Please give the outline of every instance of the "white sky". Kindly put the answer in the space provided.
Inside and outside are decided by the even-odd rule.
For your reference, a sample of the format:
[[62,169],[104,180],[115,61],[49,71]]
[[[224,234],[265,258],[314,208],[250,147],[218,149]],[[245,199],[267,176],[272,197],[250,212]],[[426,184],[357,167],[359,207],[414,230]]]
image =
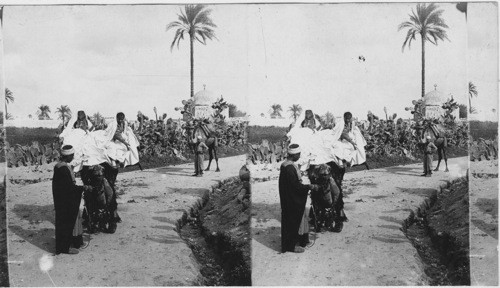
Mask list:
[[[197,43],[195,47],[195,93],[204,86],[253,115],[268,112],[271,104],[280,103],[286,112],[293,103],[321,114],[330,111],[339,116],[348,110],[364,120],[368,109],[382,117],[384,108],[405,118],[411,115],[403,109],[421,96],[421,65],[420,38],[402,53],[401,48],[406,32],[397,32],[397,25],[406,20],[415,4],[307,4],[211,5],[213,21],[218,25],[216,33],[219,40],[209,42],[206,46]],[[134,119],[138,110],[153,118],[153,106],[175,118],[181,115],[173,109],[189,96],[189,43],[185,41],[170,53],[174,31],[165,32],[166,24],[177,19],[176,15],[182,6],[172,5],[75,6],[24,6],[4,8],[5,85],[14,92],[15,100],[7,109],[15,116],[24,117],[35,112],[39,104],[48,104],[53,113],[59,105],[69,105],[73,111],[84,109],[89,114],[99,111],[107,117],[122,111]],[[435,83],[447,95],[451,93],[458,102],[467,103],[467,84],[470,79],[478,86],[479,97],[472,102],[482,112],[498,106],[498,38],[496,5],[485,3],[469,4],[468,19],[451,4],[438,4],[445,10],[443,17],[449,26],[448,35],[451,42],[439,42],[438,46],[426,43],[426,91],[432,90]],[[358,62],[359,55],[365,56],[366,62]]]

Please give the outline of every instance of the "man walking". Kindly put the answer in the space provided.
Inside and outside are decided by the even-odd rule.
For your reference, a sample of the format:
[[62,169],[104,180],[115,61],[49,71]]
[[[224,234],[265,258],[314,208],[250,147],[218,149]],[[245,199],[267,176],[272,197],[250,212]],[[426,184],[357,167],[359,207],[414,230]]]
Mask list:
[[[298,245],[299,239],[302,243],[306,242],[303,236],[299,238],[299,229],[304,223],[304,215],[308,192],[310,189],[316,189],[316,185],[310,185],[302,183],[300,170],[295,162],[300,158],[300,147],[296,144],[291,144],[288,149],[288,154],[287,158],[282,164],[280,168],[279,184],[279,188],[281,211],[281,246],[282,252],[291,252],[300,253],[304,252],[304,248]],[[304,234],[308,235],[302,231]]]

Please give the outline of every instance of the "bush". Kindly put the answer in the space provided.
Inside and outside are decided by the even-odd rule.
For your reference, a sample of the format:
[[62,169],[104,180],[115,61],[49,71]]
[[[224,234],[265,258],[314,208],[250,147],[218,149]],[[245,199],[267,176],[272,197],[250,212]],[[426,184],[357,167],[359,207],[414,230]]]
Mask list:
[[473,120],[475,121],[469,121],[470,129],[470,134],[473,139],[477,139],[481,138],[486,139],[494,139],[498,137],[498,122],[484,121],[479,121]]
[[60,133],[60,129],[54,128],[37,128],[15,127],[6,127],[6,136],[8,143],[12,146],[19,144],[23,146],[28,145],[32,145],[33,141],[37,141],[43,145],[51,143],[56,139]]
[[283,127],[278,127],[272,126],[268,127],[258,126],[248,126],[248,143],[256,144],[260,144],[264,138],[265,139],[273,143],[281,141],[286,140],[286,135],[289,128]]

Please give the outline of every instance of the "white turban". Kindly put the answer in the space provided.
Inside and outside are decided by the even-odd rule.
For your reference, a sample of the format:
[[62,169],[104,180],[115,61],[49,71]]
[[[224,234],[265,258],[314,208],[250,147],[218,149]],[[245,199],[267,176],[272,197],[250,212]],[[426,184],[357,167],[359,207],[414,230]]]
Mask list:
[[69,146],[65,149],[64,150],[64,146],[62,150],[61,149],[61,154],[65,156],[74,154],[75,152],[74,148],[72,147],[74,146],[67,145]]
[[[301,150],[298,144],[290,144],[288,148],[288,154],[297,154],[301,152]],[[294,146],[293,148],[291,147]]]

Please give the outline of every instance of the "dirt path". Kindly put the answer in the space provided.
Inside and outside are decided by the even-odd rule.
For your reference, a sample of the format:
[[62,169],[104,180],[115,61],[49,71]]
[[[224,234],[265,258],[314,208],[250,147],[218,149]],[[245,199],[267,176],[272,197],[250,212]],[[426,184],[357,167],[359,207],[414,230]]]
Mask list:
[[[123,173],[118,175],[117,185],[119,197],[118,202],[118,210],[123,222],[118,224],[118,228],[115,234],[94,234],[88,248],[75,255],[59,255],[54,257],[54,266],[49,272],[56,286],[154,286],[195,285],[199,279],[200,273],[191,251],[175,230],[177,220],[213,185],[223,179],[238,175],[239,170],[245,162],[245,156],[220,159],[221,172],[207,171],[204,177],[191,177],[194,169],[192,164],[185,164],[176,166]],[[53,173],[50,167],[42,172],[33,172],[34,168],[22,167],[8,170],[9,179],[20,182],[42,181],[34,184],[11,184],[8,179],[7,198],[8,242],[10,286],[52,286],[50,278],[39,269],[39,259],[44,255],[54,253],[55,249],[53,203],[50,179]]]
[[498,232],[498,160],[492,161],[470,162],[470,170],[471,174],[469,184],[470,182],[470,229],[471,249],[470,253],[471,261],[471,285],[478,286],[498,286]]
[[370,285],[425,285],[427,281],[416,250],[400,229],[402,221],[408,217],[411,210],[416,210],[424,199],[436,192],[441,185],[452,179],[466,174],[468,163],[466,157],[449,159],[449,174],[443,171],[435,172],[431,178],[422,177],[422,164],[416,164],[347,173],[344,180],[346,188],[345,209],[349,222],[345,223],[342,233],[325,232],[317,235],[316,243],[303,254],[288,253],[280,254],[280,209],[277,179],[278,170],[267,170],[253,171],[253,177],[260,178],[272,177],[270,181],[253,183],[252,190],[252,285]]

